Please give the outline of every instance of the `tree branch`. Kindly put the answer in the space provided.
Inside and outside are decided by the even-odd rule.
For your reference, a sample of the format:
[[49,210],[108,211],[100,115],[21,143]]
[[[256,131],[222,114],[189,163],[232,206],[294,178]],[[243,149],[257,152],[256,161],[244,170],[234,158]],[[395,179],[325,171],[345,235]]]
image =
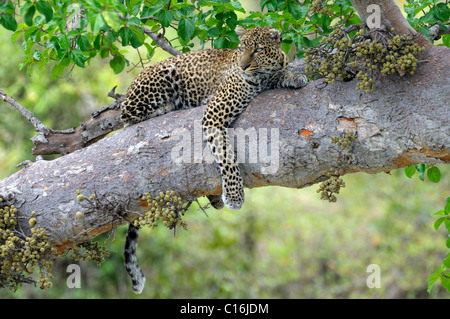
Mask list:
[[164,37],[160,36],[161,35],[155,33],[146,27],[143,27],[142,30],[145,34],[149,36],[160,48],[174,56],[179,55],[182,53],[167,43],[164,39]]
[[8,103],[13,107],[20,111],[24,117],[28,119],[35,128],[36,131],[42,133],[50,131],[50,129],[46,126],[31,112],[27,109],[21,105],[13,98],[9,96],[2,90],[0,90],[0,97],[4,102]]
[[[374,93],[366,95],[355,90],[355,81],[330,85],[324,88],[321,80],[314,81],[301,90],[272,90],[260,94],[237,120],[234,127],[242,130],[237,139],[242,141],[243,136],[250,135],[246,146],[247,158],[240,166],[245,186],[249,188],[273,185],[300,188],[325,180],[330,169],[338,169],[341,175],[358,172],[377,173],[420,163],[450,163],[450,116],[448,110],[450,95],[448,47],[433,47],[422,53],[430,62],[419,67],[415,76],[394,76],[380,78]],[[21,216],[29,217],[32,211],[37,211],[36,217],[39,227],[45,228],[50,239],[62,252],[70,245],[91,239],[97,235],[146,211],[146,203],[139,198],[148,191],[154,197],[161,191],[172,190],[186,201],[210,194],[221,194],[221,179],[216,165],[208,159],[209,150],[202,142],[200,122],[203,106],[193,109],[177,111],[131,126],[90,146],[51,161],[39,161],[0,181],[0,196],[14,203]],[[347,151],[332,143],[332,137],[354,131],[358,136]],[[78,188],[86,196],[96,193],[99,202],[78,202],[75,192]],[[30,227],[24,218],[18,220],[25,231]],[[75,217],[77,212],[82,212],[85,217],[81,220]],[[238,158],[243,158],[238,146]]]

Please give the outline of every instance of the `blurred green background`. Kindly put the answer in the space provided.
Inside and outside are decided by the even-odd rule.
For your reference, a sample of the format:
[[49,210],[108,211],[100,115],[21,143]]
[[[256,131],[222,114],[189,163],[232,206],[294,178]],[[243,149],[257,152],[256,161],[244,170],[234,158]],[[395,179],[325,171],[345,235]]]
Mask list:
[[[6,289],[0,289],[0,298],[435,298],[449,298],[450,294],[437,283],[430,294],[426,293],[428,276],[438,267],[448,251],[445,246],[447,233],[443,228],[436,232],[432,226],[436,218],[429,215],[443,208],[450,189],[449,166],[439,165],[442,175],[440,183],[422,182],[415,176],[411,179],[406,178],[402,170],[375,175],[355,174],[343,177],[347,186],[338,197],[338,202],[333,204],[319,200],[317,185],[301,190],[270,187],[246,190],[246,203],[241,211],[207,211],[209,218],[194,205],[185,215],[189,231],[178,230],[176,234],[161,226],[153,230],[142,229],[138,251],[138,260],[147,278],[146,286],[142,295],[137,296],[132,292],[130,281],[123,266],[122,252],[127,227],[118,228],[115,240],[104,243],[112,254],[100,268],[91,263],[81,263],[81,289],[67,289],[67,266],[73,262],[67,257],[58,261],[54,270],[53,288],[46,292],[31,286],[24,286],[14,293]],[[107,60],[97,60],[85,69],[76,68],[70,78],[51,80],[50,68],[35,69],[30,78],[16,66],[24,59],[20,40],[13,45],[3,28],[0,32],[0,88],[30,110],[48,126],[57,129],[65,129],[89,118],[91,112],[113,101],[106,95],[114,85],[118,85],[117,92],[123,93],[141,69],[129,67],[119,75],[114,75]],[[27,159],[36,160],[31,155],[33,128],[21,114],[5,103],[0,102],[0,178],[4,178],[17,171],[14,165]],[[378,264],[381,270],[381,288],[368,289],[366,281],[370,273],[365,271],[370,264]],[[133,61],[134,52],[129,48],[128,60]],[[159,50],[156,56],[160,59],[168,57]],[[100,235],[100,242],[107,238]]]

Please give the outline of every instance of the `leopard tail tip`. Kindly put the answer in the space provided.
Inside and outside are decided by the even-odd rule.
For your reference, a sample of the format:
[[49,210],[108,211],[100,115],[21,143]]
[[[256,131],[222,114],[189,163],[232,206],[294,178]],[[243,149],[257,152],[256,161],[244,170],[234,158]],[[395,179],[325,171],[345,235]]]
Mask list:
[[145,277],[142,277],[139,281],[133,284],[133,287],[132,287],[135,294],[141,294],[145,285],[145,281],[146,281]]

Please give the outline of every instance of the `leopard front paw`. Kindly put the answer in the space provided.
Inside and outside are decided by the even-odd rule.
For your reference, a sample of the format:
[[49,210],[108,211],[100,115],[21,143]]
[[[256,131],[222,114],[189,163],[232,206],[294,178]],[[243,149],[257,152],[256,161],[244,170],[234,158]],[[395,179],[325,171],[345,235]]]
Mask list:
[[301,88],[306,86],[307,84],[307,77],[303,74],[295,74],[292,80],[292,87],[297,88]]

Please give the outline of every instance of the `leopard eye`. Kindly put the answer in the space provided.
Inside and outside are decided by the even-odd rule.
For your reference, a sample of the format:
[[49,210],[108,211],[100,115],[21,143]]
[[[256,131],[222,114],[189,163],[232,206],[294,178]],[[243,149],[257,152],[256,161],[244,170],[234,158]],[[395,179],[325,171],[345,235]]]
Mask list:
[[263,47],[259,47],[254,50],[255,53],[263,51],[265,49]]
[[239,46],[238,47],[237,49],[242,52],[243,51],[243,47]]

